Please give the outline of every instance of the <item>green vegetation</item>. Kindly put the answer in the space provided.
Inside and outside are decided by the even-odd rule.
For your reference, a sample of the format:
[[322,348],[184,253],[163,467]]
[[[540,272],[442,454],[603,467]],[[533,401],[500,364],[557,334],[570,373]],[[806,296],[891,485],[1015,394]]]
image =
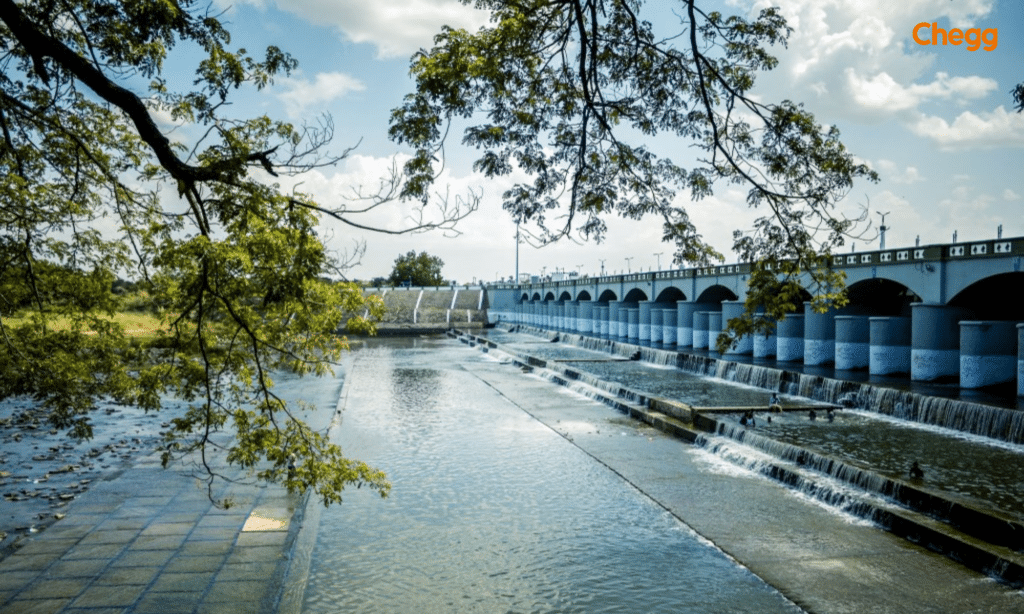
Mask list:
[[[317,233],[323,216],[366,229],[354,217],[390,203],[405,180],[399,172],[381,181],[379,193],[359,193],[360,206],[327,208],[305,193],[281,190],[275,179],[336,163],[346,155],[329,151],[333,134],[330,118],[300,127],[264,116],[233,115],[232,97],[239,89],[262,90],[297,67],[294,59],[274,46],[257,56],[229,45],[230,35],[206,1],[178,0],[23,2],[0,0],[0,333],[0,398],[30,395],[47,411],[52,425],[88,437],[90,413],[100,398],[157,410],[166,394],[188,401],[189,411],[172,419],[163,446],[165,464],[177,456],[194,455],[212,485],[216,476],[206,461],[222,431],[234,435],[225,452],[229,462],[250,470],[260,480],[283,483],[291,491],[312,491],[325,504],[339,501],[346,484],[365,484],[385,496],[390,486],[382,472],[344,456],[339,448],[303,423],[301,412],[274,394],[271,375],[284,369],[303,374],[325,374],[349,346],[339,330],[371,333],[384,308],[353,285],[330,282],[344,275]],[[412,227],[381,229],[391,233],[451,227],[477,206],[477,196],[441,204],[439,217],[416,216]],[[195,60],[195,75],[163,75],[170,52]],[[145,317],[128,310],[124,295],[145,292]]]
[[444,285],[445,281],[441,273],[444,262],[438,257],[432,256],[424,252],[418,254],[414,251],[409,251],[408,253],[397,257],[392,271],[387,281],[395,286],[404,285],[419,286],[419,287]]
[[[435,39],[435,47],[413,56],[411,70],[416,88],[392,114],[391,138],[414,148],[415,154],[405,167],[410,179],[404,189],[411,197],[426,194],[443,161],[443,147],[453,125],[463,126],[462,143],[479,151],[474,168],[489,177],[507,176],[517,169],[531,176],[503,193],[504,206],[535,242],[546,243],[571,235],[601,241],[608,216],[656,219],[663,227],[663,240],[674,245],[675,263],[704,266],[723,257],[700,236],[683,203],[710,197],[717,185],[742,185],[747,191],[747,204],[764,212],[749,228],[736,230],[734,248],[742,261],[758,263],[750,282],[746,318],[728,323],[734,333],[747,333],[784,314],[799,289],[798,275],[811,274],[815,307],[823,310],[845,302],[843,278],[830,269],[830,250],[843,244],[857,222],[837,214],[836,207],[858,179],[877,180],[877,175],[845,149],[835,127],[823,128],[804,107],[791,101],[764,102],[752,92],[757,74],[777,66],[769,46],[785,44],[790,29],[777,8],[765,8],[754,20],[708,11],[696,0],[682,0],[667,24],[662,6],[635,0],[476,0],[475,6],[492,12],[491,25],[474,33],[446,27]],[[696,160],[686,167],[655,152],[659,134],[691,145]],[[755,318],[758,308],[765,310],[769,320]],[[679,191],[688,191],[690,199],[676,198]]]

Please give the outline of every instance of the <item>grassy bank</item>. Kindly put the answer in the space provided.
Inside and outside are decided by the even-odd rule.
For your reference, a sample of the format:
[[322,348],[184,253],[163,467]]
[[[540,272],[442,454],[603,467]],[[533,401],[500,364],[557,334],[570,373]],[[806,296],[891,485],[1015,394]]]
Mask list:
[[[154,315],[141,312],[127,311],[129,312],[117,312],[112,316],[105,314],[99,314],[98,317],[120,324],[127,335],[135,337],[153,337],[162,328],[159,318]],[[29,320],[29,316],[24,313],[18,313],[12,316],[2,316],[4,326],[16,327],[26,324]],[[69,318],[62,316],[58,316],[50,319],[49,324],[53,329],[62,330],[70,328],[71,322]],[[95,331],[86,330],[85,334],[95,334]]]

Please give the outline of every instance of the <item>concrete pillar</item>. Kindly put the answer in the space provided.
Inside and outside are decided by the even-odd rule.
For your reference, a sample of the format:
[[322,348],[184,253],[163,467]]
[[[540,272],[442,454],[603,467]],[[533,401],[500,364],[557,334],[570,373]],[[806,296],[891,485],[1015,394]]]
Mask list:
[[662,322],[663,318],[662,314],[663,310],[656,305],[654,305],[650,312],[651,323],[650,326],[650,346],[655,348],[662,347],[663,333],[663,326]]
[[617,329],[617,339],[622,342],[628,341],[628,321],[629,323],[628,310],[631,308],[635,308],[635,303],[626,303],[624,302],[619,309]]
[[717,339],[722,329],[723,320],[721,311],[708,312],[708,323],[707,327],[708,343],[708,347],[709,351],[717,351],[716,349]]
[[[723,328],[727,326],[730,319],[738,318],[742,316],[745,310],[745,301],[723,301],[722,306],[722,324]],[[725,352],[726,355],[752,355],[754,342],[754,338],[748,334],[739,339],[735,345]],[[712,346],[714,344],[713,340],[709,340]]]
[[693,313],[692,336],[692,345],[694,349],[704,349],[708,348],[708,320],[711,312],[707,311],[698,311]]
[[804,330],[804,365],[823,365],[835,362],[835,311],[829,311],[825,313],[818,313],[813,310],[810,302],[804,302],[805,325]]
[[627,309],[627,341],[632,344],[637,344],[639,341],[639,325],[640,309],[634,306]]
[[608,328],[607,339],[613,340],[617,340],[618,336],[619,318],[619,313],[623,305],[622,301],[608,301]]
[[960,321],[960,387],[971,389],[1012,381],[1016,377],[1017,347],[1016,322],[1006,321]]
[[911,367],[911,319],[906,317],[870,317],[869,330],[869,373],[874,375],[899,374],[909,374]]
[[638,344],[646,346],[650,346],[651,342],[651,331],[652,317],[651,312],[654,301],[640,301],[638,304]]
[[777,335],[772,333],[755,333],[753,337],[753,345],[752,354],[754,358],[766,358],[777,356],[778,340]]
[[608,333],[608,308],[607,304],[595,304],[593,309],[594,327],[594,336],[603,339],[607,339]]
[[555,317],[554,326],[556,330],[561,331],[566,330],[566,323],[567,319],[566,314],[566,310],[567,306],[564,300],[555,301]]
[[1017,392],[1018,396],[1024,396],[1024,323],[1017,325],[1018,348],[1017,361]]
[[915,381],[928,381],[948,376],[956,376],[960,369],[960,337],[959,322],[970,317],[969,312],[965,309],[934,303],[911,303],[912,322],[911,379]]
[[581,334],[588,336],[594,336],[594,310],[595,304],[591,301],[579,301],[579,330]]
[[678,341],[678,333],[677,320],[678,312],[676,308],[662,308],[662,327],[663,331],[662,340],[662,347],[667,348],[672,348],[676,346]]
[[805,316],[801,314],[787,314],[777,325],[777,350],[776,359],[780,361],[801,361],[804,356],[804,342]]
[[[688,347],[693,346],[694,333],[695,331],[693,325],[695,314],[700,311],[707,311],[715,309],[717,305],[713,303],[699,303],[684,301],[677,301],[677,345],[680,347]],[[707,347],[706,343],[701,347]]]
[[835,316],[835,347],[834,352],[835,368],[839,370],[848,370],[868,368],[870,361],[870,322],[868,316]]

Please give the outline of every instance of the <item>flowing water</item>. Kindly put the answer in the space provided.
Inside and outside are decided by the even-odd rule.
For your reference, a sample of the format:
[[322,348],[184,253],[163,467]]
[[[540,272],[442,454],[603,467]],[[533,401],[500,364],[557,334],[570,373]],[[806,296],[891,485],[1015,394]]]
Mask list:
[[658,361],[654,364],[625,360],[593,349],[607,344],[588,338],[577,339],[583,347],[567,345],[549,350],[551,344],[523,340],[524,336],[496,331],[488,335],[512,350],[531,353],[537,346],[558,357],[558,364],[580,372],[579,379],[603,387],[595,380],[618,383],[634,391],[679,400],[695,406],[765,406],[769,391],[780,391],[787,407],[813,403],[812,399],[857,405],[860,409],[839,409],[830,421],[819,408],[816,420],[810,420],[808,411],[780,414],[756,413],[757,432],[740,427],[740,413],[716,416],[720,421],[733,426],[703,440],[702,444],[744,466],[764,468],[772,457],[791,461],[810,451],[833,471],[859,472],[890,489],[892,480],[908,480],[910,463],[917,460],[925,470],[925,479],[916,483],[928,491],[1024,522],[1024,486],[1018,470],[1024,460],[1024,444],[1020,433],[1024,412],[908,393],[728,361],[645,350],[644,360]]
[[[346,375],[340,440],[347,454],[385,469],[394,485],[392,495],[384,500],[363,490],[346,493],[344,504],[322,512],[304,598],[304,612],[793,612],[801,610],[589,455],[503,398],[463,366],[491,358],[445,339],[377,340],[355,353]],[[524,377],[509,368],[508,378]]]

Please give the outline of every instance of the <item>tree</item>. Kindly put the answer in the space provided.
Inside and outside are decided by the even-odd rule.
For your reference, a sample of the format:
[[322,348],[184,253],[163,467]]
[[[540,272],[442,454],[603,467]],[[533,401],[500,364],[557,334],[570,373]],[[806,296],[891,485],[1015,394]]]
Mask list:
[[[396,171],[374,193],[358,193],[347,206],[329,209],[302,192],[283,192],[274,179],[340,161],[349,151],[334,155],[327,149],[334,133],[329,116],[302,128],[263,117],[232,117],[232,94],[241,88],[265,88],[297,66],[293,58],[273,46],[260,59],[228,48],[230,34],[206,4],[191,0],[78,0],[31,2],[0,0],[0,216],[0,398],[29,394],[47,410],[52,424],[82,437],[90,434],[89,414],[99,397],[159,410],[162,395],[170,394],[190,402],[188,413],[173,419],[164,444],[164,461],[195,452],[210,482],[217,477],[209,456],[218,450],[222,430],[234,435],[222,451],[229,462],[252,470],[259,480],[282,482],[292,491],[313,490],[325,504],[338,501],[346,484],[365,483],[385,495],[390,487],[383,473],[350,458],[303,422],[298,407],[288,405],[272,391],[272,373],[283,368],[302,374],[323,374],[348,346],[336,330],[371,331],[383,305],[366,299],[353,284],[333,284],[323,276],[343,273],[316,231],[324,215],[361,229],[358,214],[396,201],[405,179]],[[138,282],[164,327],[150,340],[131,339],[112,317],[124,300],[111,290],[119,275]],[[421,190],[416,210],[423,216],[407,228],[378,230],[395,233],[450,227],[476,207],[478,199],[438,203],[439,215],[429,216],[435,203]],[[192,90],[172,90],[163,75],[163,63],[176,46],[198,61]],[[156,120],[161,115],[185,125],[170,140]],[[298,466],[288,471],[292,454]]]
[[1018,113],[1024,112],[1024,82],[1016,85],[1013,91],[1011,91],[1014,101]]
[[445,281],[441,274],[441,270],[444,265],[443,261],[437,256],[432,256],[424,252],[418,254],[414,251],[410,251],[406,254],[398,256],[388,280],[393,285],[408,284],[412,286],[438,286],[443,285]]
[[[406,195],[423,195],[442,160],[444,142],[453,122],[464,124],[463,143],[481,150],[473,168],[490,177],[509,175],[516,167],[530,175],[533,183],[519,183],[503,194],[503,205],[519,224],[533,223],[535,238],[543,244],[574,233],[600,241],[608,214],[635,219],[651,216],[661,219],[664,240],[674,244],[674,262],[704,265],[723,257],[703,239],[675,198],[678,190],[687,189],[695,202],[710,195],[718,183],[745,185],[748,205],[766,210],[750,229],[736,230],[734,247],[742,260],[754,263],[744,320],[729,323],[737,333],[763,328],[790,308],[787,298],[799,293],[798,275],[809,272],[814,282],[815,306],[822,310],[844,303],[842,274],[830,270],[830,249],[841,245],[856,221],[836,215],[836,205],[859,178],[877,181],[877,175],[846,151],[835,127],[824,129],[796,102],[764,103],[752,94],[757,71],[770,70],[778,63],[766,47],[785,43],[790,30],[776,8],[763,9],[755,20],[704,11],[695,0],[681,0],[678,26],[665,35],[657,35],[642,0],[475,0],[476,7],[492,11],[491,25],[473,34],[446,27],[435,39],[435,47],[415,54],[410,65],[416,88],[392,114],[390,137],[416,150],[405,168],[410,180],[405,187]],[[686,140],[700,156],[689,169],[656,154],[647,143],[662,133]],[[758,308],[766,309],[769,320],[755,317]],[[662,18],[658,31],[669,28]]]

